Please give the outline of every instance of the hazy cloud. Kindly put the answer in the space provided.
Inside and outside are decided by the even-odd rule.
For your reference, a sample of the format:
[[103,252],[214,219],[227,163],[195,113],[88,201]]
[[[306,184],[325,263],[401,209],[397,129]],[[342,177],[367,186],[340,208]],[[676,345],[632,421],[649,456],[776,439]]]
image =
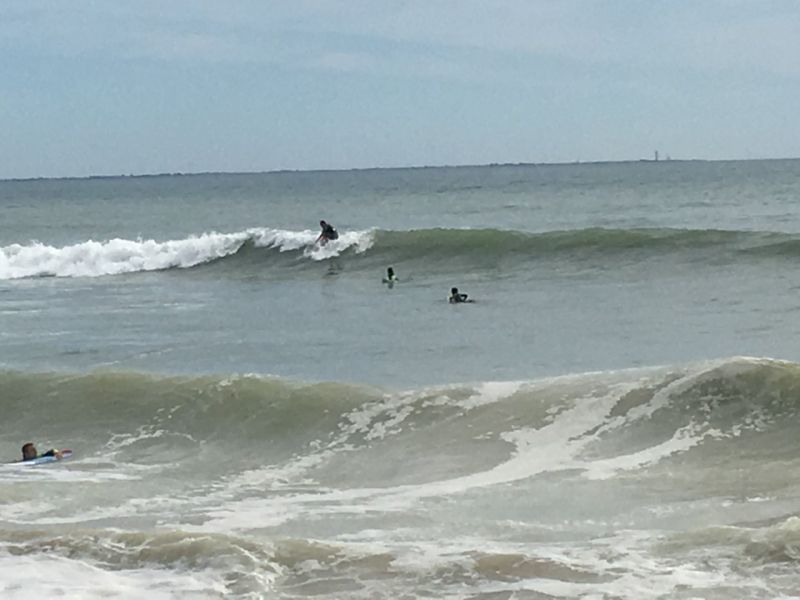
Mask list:
[[[70,56],[93,52],[115,52],[120,57],[149,57],[154,59],[211,61],[298,60],[296,67],[329,65],[335,69],[372,68],[382,52],[364,61],[364,53],[347,46],[353,39],[370,40],[374,45],[390,44],[396,54],[410,44],[412,53],[420,47],[474,50],[561,59],[581,64],[660,65],[691,68],[747,68],[796,75],[800,69],[800,2],[696,2],[618,3],[577,0],[538,2],[511,0],[410,1],[386,3],[361,1],[301,0],[294,2],[256,2],[156,1],[121,2],[33,0],[0,8],[2,38],[20,45]],[[325,43],[312,61],[301,49],[308,40]],[[282,49],[267,42],[278,37]]]
[[655,146],[680,157],[800,155],[796,102],[800,89],[800,4],[795,0],[653,0],[647,3],[612,0],[292,0],[11,0],[0,4],[0,131],[0,175],[52,174],[61,160],[67,173],[122,172],[138,169],[297,168],[533,160],[588,160],[650,155]]

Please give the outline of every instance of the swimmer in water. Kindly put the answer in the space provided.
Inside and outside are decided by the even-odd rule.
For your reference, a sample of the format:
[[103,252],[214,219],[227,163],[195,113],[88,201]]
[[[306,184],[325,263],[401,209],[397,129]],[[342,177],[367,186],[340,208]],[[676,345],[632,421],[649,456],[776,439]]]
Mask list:
[[464,293],[460,293],[456,287],[451,288],[451,293],[448,300],[450,304],[463,303],[470,303],[474,301],[468,299],[468,295]]
[[56,449],[51,449],[46,452],[39,454],[34,444],[30,442],[23,444],[21,449],[23,462],[36,459],[36,458],[51,457],[58,459],[62,459],[62,453]]
[[388,267],[386,277],[382,279],[382,282],[389,285],[389,287],[392,287],[394,283],[400,282],[396,276],[392,267]]

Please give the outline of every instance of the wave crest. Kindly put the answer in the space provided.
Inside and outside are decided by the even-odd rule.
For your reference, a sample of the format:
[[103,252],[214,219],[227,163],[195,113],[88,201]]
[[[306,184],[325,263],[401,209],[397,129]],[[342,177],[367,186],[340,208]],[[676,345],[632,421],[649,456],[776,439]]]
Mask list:
[[351,248],[361,253],[372,245],[371,231],[358,231],[345,233],[339,239],[322,246],[314,245],[317,235],[311,231],[291,231],[262,228],[255,228],[233,233],[210,232],[169,241],[113,239],[104,241],[90,240],[72,245],[57,247],[36,242],[25,245],[15,244],[0,248],[0,279],[12,279],[36,277],[91,277],[176,268],[188,268],[237,254],[248,243],[257,248],[267,248],[285,252],[302,250],[304,257],[317,261],[334,257]]
[[104,241],[90,240],[65,247],[57,247],[35,242],[26,245],[14,244],[0,248],[0,279],[52,276],[61,277],[90,277],[177,268],[185,269],[257,251],[257,263],[250,257],[239,262],[225,262],[234,271],[251,268],[255,263],[261,271],[278,261],[284,267],[293,268],[343,256],[349,256],[348,268],[352,270],[371,270],[391,264],[403,264],[416,270],[432,271],[438,268],[495,269],[499,266],[526,265],[534,261],[583,263],[611,266],[672,257],[681,262],[709,261],[716,265],[743,260],[794,260],[800,252],[800,238],[792,234],[771,232],[642,228],[626,229],[593,228],[535,233],[510,230],[433,228],[405,231],[370,229],[341,232],[339,238],[322,246],[314,244],[319,232],[308,230],[297,231],[267,228],[253,228],[233,233],[210,232],[169,241],[115,239]]

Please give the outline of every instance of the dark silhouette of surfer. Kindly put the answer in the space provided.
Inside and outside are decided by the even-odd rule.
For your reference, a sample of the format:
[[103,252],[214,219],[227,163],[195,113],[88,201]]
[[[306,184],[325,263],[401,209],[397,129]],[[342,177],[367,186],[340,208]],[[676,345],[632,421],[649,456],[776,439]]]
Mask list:
[[471,303],[475,301],[468,298],[468,294],[459,292],[458,288],[454,287],[451,289],[451,293],[448,299],[449,303],[453,304],[462,303]]
[[392,267],[388,267],[386,277],[382,278],[382,283],[386,284],[391,289],[394,285],[396,283],[400,281],[396,276]]
[[330,224],[323,220],[320,221],[321,232],[315,243],[319,243],[321,245],[325,245],[329,241],[338,239],[339,235],[335,228]]

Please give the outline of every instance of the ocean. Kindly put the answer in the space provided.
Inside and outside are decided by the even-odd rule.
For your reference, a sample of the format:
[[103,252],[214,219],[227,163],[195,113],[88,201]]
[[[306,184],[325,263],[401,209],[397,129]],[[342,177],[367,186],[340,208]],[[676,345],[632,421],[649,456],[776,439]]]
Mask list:
[[[0,589],[1,598],[296,599],[300,598],[517,600],[570,599],[767,599],[800,597],[800,483],[793,474],[800,471],[800,159],[726,162],[682,161],[182,175],[0,181],[0,416]],[[69,460],[37,466],[14,463],[25,442],[75,451]],[[334,224],[341,237],[323,246],[315,245],[320,218]],[[452,286],[469,295],[473,303],[448,304]],[[388,266],[400,281],[383,283]]]

